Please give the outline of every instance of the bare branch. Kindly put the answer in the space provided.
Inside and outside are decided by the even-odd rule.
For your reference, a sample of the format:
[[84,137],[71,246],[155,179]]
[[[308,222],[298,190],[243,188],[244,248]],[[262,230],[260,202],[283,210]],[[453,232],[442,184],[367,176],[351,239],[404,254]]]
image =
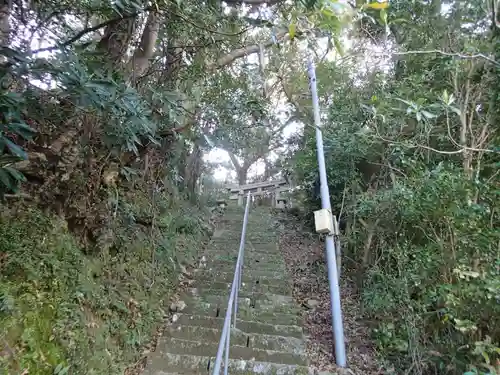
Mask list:
[[469,147],[462,147],[461,149],[453,151],[448,151],[438,150],[434,148],[427,146],[419,144],[414,144],[410,145],[392,140],[384,138],[378,135],[374,137],[386,142],[392,144],[410,148],[421,148],[441,154],[445,154],[449,155],[458,154],[469,151],[476,152],[490,152],[497,153],[499,152],[494,150],[488,149],[481,149]]
[[484,59],[490,62],[495,65],[500,66],[500,62],[498,62],[494,59],[486,55],[481,53],[469,55],[465,54],[448,52],[443,51],[435,49],[437,50],[413,50],[401,52],[395,52],[391,54],[396,55],[403,55],[434,54],[438,54],[446,56],[456,57],[462,59],[475,59],[479,58]]
[[211,29],[204,25],[199,25],[197,24],[193,21],[188,18],[183,16],[183,15],[176,13],[171,13],[183,20],[187,23],[199,29],[215,34],[232,37],[234,36],[238,36],[242,34],[243,34],[251,28],[246,28],[236,33],[227,33]]
[[36,50],[33,50],[32,53],[35,54],[42,52],[49,52],[66,47],[72,44],[80,39],[84,36],[88,34],[96,31],[112,24],[120,20],[130,18],[136,17],[139,13],[134,13],[132,14],[127,14],[126,16],[117,18],[111,19],[92,27],[86,28],[81,31],[71,38],[59,44],[53,46],[41,48]]
[[262,5],[266,4],[268,6],[274,5],[285,1],[282,0],[225,0],[223,1],[229,5],[237,5],[246,4],[254,6],[257,5]]
[[[220,58],[213,64],[209,65],[209,69],[214,69],[223,67],[230,64],[236,60],[251,54],[258,53],[260,49],[261,44],[256,44],[248,46],[242,48],[236,49],[231,52]],[[288,36],[286,32],[281,32],[276,38],[281,41],[286,40]],[[275,43],[271,40],[266,43],[262,44],[262,48],[268,48]]]

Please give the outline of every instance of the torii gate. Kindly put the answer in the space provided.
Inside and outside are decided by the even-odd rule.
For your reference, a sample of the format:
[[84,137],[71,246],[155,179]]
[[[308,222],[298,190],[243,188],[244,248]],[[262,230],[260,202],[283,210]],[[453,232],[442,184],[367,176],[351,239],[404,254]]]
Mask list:
[[238,200],[238,205],[243,206],[244,197],[250,192],[254,196],[264,196],[271,193],[272,199],[272,207],[285,208],[288,200],[286,197],[282,196],[282,193],[290,191],[291,187],[287,181],[283,179],[284,180],[258,182],[244,185],[229,185],[225,187],[230,194],[229,200]]

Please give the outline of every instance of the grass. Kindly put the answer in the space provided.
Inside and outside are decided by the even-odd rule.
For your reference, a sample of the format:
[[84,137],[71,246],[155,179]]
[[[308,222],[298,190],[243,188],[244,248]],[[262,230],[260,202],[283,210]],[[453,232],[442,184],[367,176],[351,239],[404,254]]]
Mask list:
[[[126,224],[118,219],[114,223],[115,244],[119,246],[112,252],[86,251],[78,244],[61,219],[49,216],[36,209],[26,208],[20,213],[3,212],[0,222],[0,374],[28,374],[32,375],[59,374],[119,374],[139,358],[142,347],[150,342],[153,332],[163,318],[163,307],[176,284],[178,259],[192,259],[206,233],[196,225],[197,221],[183,209],[177,209],[170,213],[163,213],[159,219],[163,224],[161,230]],[[122,206],[134,209],[133,201]]]

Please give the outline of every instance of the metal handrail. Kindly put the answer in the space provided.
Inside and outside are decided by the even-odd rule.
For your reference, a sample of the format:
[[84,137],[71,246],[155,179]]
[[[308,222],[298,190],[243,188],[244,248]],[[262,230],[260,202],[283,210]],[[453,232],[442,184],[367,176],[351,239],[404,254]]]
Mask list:
[[[238,255],[227,308],[220,340],[214,366],[213,375],[219,375],[221,367],[223,353],[224,355],[224,375],[228,375],[228,366],[231,325],[235,328],[238,308],[238,295],[241,284],[241,274],[243,265],[246,230],[248,220],[248,216],[251,198],[250,191],[247,196],[247,200],[245,208],[242,231]],[[233,304],[234,306],[234,317],[233,314]]]
[[[344,336],[344,331],[340,298],[340,292],[337,267],[336,262],[336,251],[334,235],[329,233],[325,238],[327,263],[330,294],[330,302],[332,314],[332,323],[335,346],[335,354],[336,362],[339,367],[343,368],[347,366]],[[316,138],[317,154],[319,171],[322,208],[331,212],[331,207],[325,162],[318,96],[315,68],[311,55],[309,57],[308,72],[313,105],[314,120],[316,131]]]

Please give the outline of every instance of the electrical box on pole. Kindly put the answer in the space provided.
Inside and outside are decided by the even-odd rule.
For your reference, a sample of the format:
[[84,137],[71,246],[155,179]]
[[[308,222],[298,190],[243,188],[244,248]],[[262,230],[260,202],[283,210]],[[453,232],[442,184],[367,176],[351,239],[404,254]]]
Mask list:
[[315,228],[317,233],[324,234],[330,234],[330,235],[334,233],[334,226],[333,217],[329,209],[322,209],[314,212]]

